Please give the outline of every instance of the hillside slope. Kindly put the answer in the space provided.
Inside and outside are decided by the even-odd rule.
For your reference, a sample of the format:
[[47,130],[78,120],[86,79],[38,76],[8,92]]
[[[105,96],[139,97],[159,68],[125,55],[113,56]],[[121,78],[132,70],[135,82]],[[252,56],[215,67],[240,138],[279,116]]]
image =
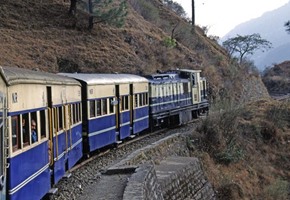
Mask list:
[[273,67],[266,70],[265,69],[265,74],[264,74],[262,79],[269,92],[272,94],[283,94],[290,93],[290,61],[285,61],[285,62],[278,64]]
[[[54,0],[42,2],[13,0],[2,2],[0,8],[0,43],[0,65],[15,66],[53,72],[127,72],[141,75],[165,70],[178,68],[201,69],[209,81],[212,99],[220,99],[222,94],[236,100],[240,98],[244,92],[249,90],[241,84],[250,80],[256,80],[260,91],[247,92],[251,99],[257,94],[264,97],[268,95],[259,77],[251,75],[246,71],[240,69],[230,64],[226,52],[214,41],[206,37],[202,30],[196,27],[196,34],[193,34],[190,24],[168,9],[159,0],[139,1],[128,0],[128,14],[125,25],[121,28],[112,27],[105,24],[96,24],[91,32],[87,30],[88,20],[87,14],[78,9],[76,18],[68,16],[69,0]],[[164,40],[172,35],[177,41],[177,46],[172,48],[165,45]]]

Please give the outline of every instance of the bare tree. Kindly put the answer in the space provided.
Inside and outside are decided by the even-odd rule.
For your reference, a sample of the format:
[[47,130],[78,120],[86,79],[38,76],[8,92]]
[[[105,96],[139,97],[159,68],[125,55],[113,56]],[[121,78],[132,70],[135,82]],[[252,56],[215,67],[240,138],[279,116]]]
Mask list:
[[254,54],[255,51],[259,49],[263,51],[271,48],[272,46],[271,42],[261,38],[260,34],[254,33],[256,34],[242,36],[240,35],[235,36],[237,37],[230,38],[223,42],[223,47],[227,50],[231,57],[234,53],[238,53],[239,55],[239,63],[241,64],[245,55],[250,54],[250,55]]
[[194,30],[195,24],[195,4],[194,0],[192,0],[192,26]]
[[287,31],[290,35],[290,20],[286,22],[285,22],[284,26],[286,27],[286,33]]

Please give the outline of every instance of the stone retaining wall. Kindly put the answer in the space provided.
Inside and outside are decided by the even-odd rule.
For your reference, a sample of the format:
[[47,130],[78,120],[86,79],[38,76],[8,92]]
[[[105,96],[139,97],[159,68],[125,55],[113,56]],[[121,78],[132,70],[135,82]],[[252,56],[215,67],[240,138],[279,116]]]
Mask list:
[[157,181],[157,178],[156,173],[154,169],[154,165],[142,165],[141,167],[137,168],[135,173],[130,177],[123,196],[123,200],[163,200],[162,191],[161,193],[160,187]]
[[[208,200],[215,199],[215,193],[211,185],[207,180],[205,176],[200,162],[197,158],[178,156],[168,157],[168,153],[167,149],[173,149],[180,148],[180,144],[184,144],[184,134],[176,134],[155,143],[137,151],[132,154],[125,159],[108,169],[108,172],[113,172],[117,173],[119,169],[124,172],[128,167],[132,171],[135,167],[135,172],[129,177],[123,196],[123,200],[161,200],[165,199],[172,200],[181,200],[191,199],[202,200],[200,199]],[[167,157],[158,163],[152,161],[152,158],[156,158],[160,152],[162,157],[164,156],[161,152],[164,152],[167,151]],[[175,143],[179,143],[177,148]]]
[[158,182],[160,186],[165,200],[195,199],[198,200],[203,199],[208,200],[215,199],[215,194],[213,189],[211,185],[207,180],[202,169],[199,161],[197,158],[189,157],[170,157],[163,161],[158,165],[155,166]]

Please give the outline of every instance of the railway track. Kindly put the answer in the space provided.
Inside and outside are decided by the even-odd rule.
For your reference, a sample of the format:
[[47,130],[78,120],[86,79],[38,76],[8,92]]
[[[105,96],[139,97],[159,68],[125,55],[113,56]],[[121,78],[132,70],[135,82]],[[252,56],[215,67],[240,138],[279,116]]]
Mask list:
[[285,93],[281,94],[275,94],[271,95],[272,98],[279,101],[288,101],[290,98],[290,93]]
[[83,189],[89,185],[94,183],[100,179],[102,171],[119,162],[128,156],[128,155],[137,150],[161,139],[176,133],[181,132],[186,132],[190,130],[196,128],[198,119],[186,125],[182,126],[178,128],[168,129],[164,129],[156,131],[152,133],[144,134],[134,138],[126,141],[113,148],[108,148],[96,153],[92,154],[90,158],[83,160],[73,168],[70,170],[71,176],[68,178],[63,179],[54,187],[58,187],[58,192],[55,194],[47,196],[43,199],[56,200],[78,199],[82,194]]

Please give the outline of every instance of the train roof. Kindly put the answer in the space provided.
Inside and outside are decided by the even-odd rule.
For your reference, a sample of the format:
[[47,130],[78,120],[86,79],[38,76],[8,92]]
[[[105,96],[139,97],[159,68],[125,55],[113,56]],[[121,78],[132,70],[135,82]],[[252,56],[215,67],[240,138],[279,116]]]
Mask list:
[[71,77],[84,82],[88,84],[89,85],[100,84],[98,85],[107,84],[112,84],[131,83],[142,83],[147,82],[149,81],[145,78],[137,75],[129,74],[94,74],[76,73],[60,73],[60,75]]
[[187,81],[187,79],[181,78],[177,72],[173,72],[171,73],[155,74],[147,76],[147,80],[148,79],[150,83],[159,83],[176,82],[183,82]]
[[7,85],[24,84],[30,83],[45,84],[53,84],[64,85],[62,84],[71,85],[79,85],[81,84],[77,81],[71,78],[65,77],[55,74],[46,72],[30,70],[28,69],[13,67],[0,66],[0,74],[2,78],[3,78]]
[[169,71],[161,73],[157,73],[146,77],[148,79],[150,83],[157,84],[171,82],[186,82],[190,78],[190,74],[194,74],[199,73],[202,71],[200,70],[182,69],[177,69],[175,70]]
[[178,71],[183,72],[195,73],[199,73],[202,71],[200,70],[186,69],[178,69]]

